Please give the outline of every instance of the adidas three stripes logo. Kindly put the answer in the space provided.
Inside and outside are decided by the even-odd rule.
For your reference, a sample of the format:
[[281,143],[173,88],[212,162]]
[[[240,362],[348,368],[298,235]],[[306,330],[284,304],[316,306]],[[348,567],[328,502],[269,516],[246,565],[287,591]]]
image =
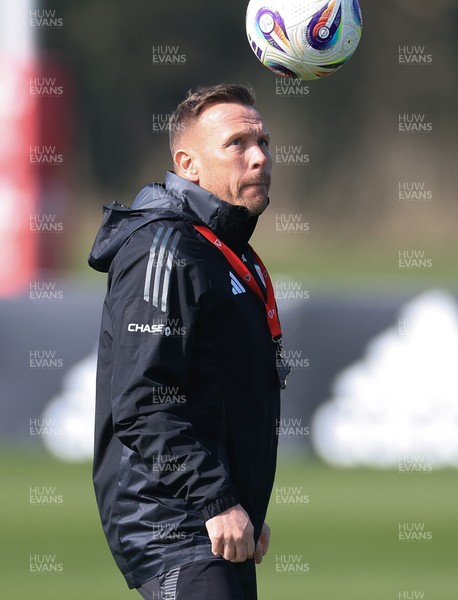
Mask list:
[[[157,231],[150,249],[149,257],[146,272],[144,290],[144,300],[152,304],[163,312],[166,312],[168,297],[170,278],[178,243],[182,233],[176,230],[172,227],[160,227]],[[155,269],[153,278],[153,266]]]
[[[163,312],[167,312],[167,305],[170,279],[178,244],[181,236],[180,232],[171,227],[166,228],[162,226],[157,231],[151,246],[146,271],[144,289],[144,300],[159,309]],[[246,293],[246,289],[234,274],[230,271],[229,273],[231,282],[232,292],[235,295]]]
[[235,295],[241,294],[246,292],[246,290],[234,274],[230,271],[229,273],[232,287],[232,293]]

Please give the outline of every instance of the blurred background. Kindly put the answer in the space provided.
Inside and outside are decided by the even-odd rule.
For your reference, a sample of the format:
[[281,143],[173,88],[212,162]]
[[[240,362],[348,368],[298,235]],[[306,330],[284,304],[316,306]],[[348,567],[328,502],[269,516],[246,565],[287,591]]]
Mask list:
[[[272,549],[259,570],[260,598],[371,599],[419,598],[449,600],[456,594],[457,521],[454,498],[458,490],[458,329],[456,232],[458,211],[455,185],[458,89],[456,73],[458,6],[454,0],[387,0],[382,3],[360,0],[364,21],[363,38],[351,61],[331,77],[289,86],[259,63],[245,39],[246,0],[227,3],[82,0],[39,1],[0,0],[0,224],[3,258],[0,264],[0,408],[4,589],[7,598],[123,598],[132,597],[112,561],[99,524],[91,484],[91,464],[96,342],[106,279],[88,268],[86,259],[101,221],[102,206],[115,200],[129,205],[143,184],[162,180],[170,167],[166,120],[189,88],[227,81],[251,84],[257,93],[257,106],[271,130],[274,164],[271,205],[260,221],[252,242],[272,273],[284,330],[284,346],[293,368],[283,399],[278,476],[271,501]],[[178,57],[174,65],[152,62],[156,52]]]

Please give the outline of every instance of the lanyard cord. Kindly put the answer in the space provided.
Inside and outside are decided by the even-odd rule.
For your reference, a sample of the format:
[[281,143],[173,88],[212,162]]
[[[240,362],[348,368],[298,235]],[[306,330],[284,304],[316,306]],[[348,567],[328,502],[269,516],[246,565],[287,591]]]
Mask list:
[[261,300],[265,307],[267,319],[267,323],[273,340],[277,342],[281,342],[282,333],[275,301],[275,296],[272,283],[266,267],[251,246],[248,245],[261,269],[266,284],[267,298],[266,300],[258,284],[253,276],[239,257],[206,226],[194,225],[194,228],[219,249],[236,272],[237,274]]

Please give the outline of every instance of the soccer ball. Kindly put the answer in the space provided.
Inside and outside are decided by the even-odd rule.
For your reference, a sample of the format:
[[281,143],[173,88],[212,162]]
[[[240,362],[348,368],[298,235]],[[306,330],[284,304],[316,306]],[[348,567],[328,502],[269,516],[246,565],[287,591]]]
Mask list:
[[250,0],[247,10],[246,21],[247,36],[253,51],[261,62],[275,73],[280,76],[310,80],[326,76],[333,73],[349,60],[355,51],[361,37],[362,29],[362,16],[358,0]]

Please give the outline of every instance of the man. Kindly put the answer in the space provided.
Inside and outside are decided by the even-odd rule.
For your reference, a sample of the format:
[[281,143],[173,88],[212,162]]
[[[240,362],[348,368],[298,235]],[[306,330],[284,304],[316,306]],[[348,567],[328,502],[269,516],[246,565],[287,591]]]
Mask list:
[[270,531],[264,522],[275,473],[280,388],[287,373],[281,358],[281,333],[270,279],[260,260],[248,244],[258,218],[267,206],[272,162],[267,127],[253,106],[254,98],[246,87],[232,84],[202,88],[191,94],[178,106],[170,121],[170,142],[175,172],[167,172],[165,185],[149,185],[141,190],[130,209],[116,203],[105,208],[105,218],[91,253],[90,265],[108,273],[108,289],[103,311],[98,364],[94,475],[94,484],[102,522],[113,555],[130,588],[136,587],[144,599],[256,600],[255,565],[268,550]]

